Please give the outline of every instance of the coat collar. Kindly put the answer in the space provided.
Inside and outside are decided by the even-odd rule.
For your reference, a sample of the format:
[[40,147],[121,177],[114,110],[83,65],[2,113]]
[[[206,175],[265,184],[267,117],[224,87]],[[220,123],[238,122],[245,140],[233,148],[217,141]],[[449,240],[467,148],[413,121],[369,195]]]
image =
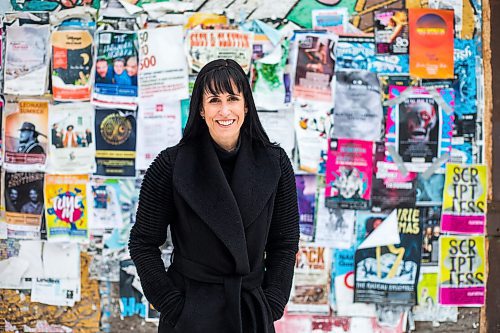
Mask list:
[[245,234],[245,229],[255,220],[265,207],[272,194],[276,189],[280,174],[278,161],[269,156],[266,148],[253,143],[246,135],[242,136],[240,149],[235,164],[231,185],[227,181],[219,162],[209,134],[205,133],[200,139],[185,144],[180,147],[177,155],[174,169],[173,180],[176,190],[200,218],[205,222],[228,249],[235,261],[236,273],[246,274],[250,271]]

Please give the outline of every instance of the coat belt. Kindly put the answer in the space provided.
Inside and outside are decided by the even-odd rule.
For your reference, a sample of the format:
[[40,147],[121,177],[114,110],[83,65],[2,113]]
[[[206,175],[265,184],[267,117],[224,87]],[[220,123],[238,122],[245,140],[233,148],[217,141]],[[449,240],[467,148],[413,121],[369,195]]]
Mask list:
[[231,327],[231,331],[237,333],[242,333],[241,303],[241,289],[249,291],[261,286],[264,276],[264,265],[260,266],[246,275],[222,275],[212,268],[205,265],[194,262],[176,253],[175,253],[171,267],[180,274],[190,279],[205,283],[222,284],[224,288],[226,303],[226,313],[228,316],[228,326]]

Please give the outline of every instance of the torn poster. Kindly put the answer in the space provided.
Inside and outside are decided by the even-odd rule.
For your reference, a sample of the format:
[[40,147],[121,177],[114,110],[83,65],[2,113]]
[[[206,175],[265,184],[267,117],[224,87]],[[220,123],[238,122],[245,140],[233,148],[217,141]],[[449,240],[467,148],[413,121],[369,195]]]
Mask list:
[[437,205],[440,206],[442,205],[443,191],[445,178],[445,174],[432,174],[429,178],[425,179],[422,174],[418,174],[417,179],[417,189],[416,204],[420,206],[433,206]]
[[334,8],[330,9],[315,9],[311,11],[312,17],[312,28],[315,30],[326,30],[334,33],[338,35],[344,33],[347,28],[348,20],[349,16],[347,8]]
[[484,234],[486,221],[487,170],[486,165],[463,165],[447,163],[446,168],[445,181],[443,193],[443,206],[441,226],[443,232],[448,232],[462,234]]
[[136,268],[131,259],[130,259],[120,261],[120,307],[121,311],[120,315],[121,319],[137,314],[143,318],[146,316],[146,308],[142,301],[144,295],[135,286],[139,281]]
[[468,306],[484,306],[485,302],[485,238],[484,236],[453,236],[443,235],[440,239],[439,303],[443,305]]
[[326,181],[325,200],[326,206],[332,208],[355,209],[365,209],[369,208],[372,183],[373,153],[373,142],[369,141],[346,139],[330,139],[329,146],[326,170]]
[[295,175],[299,213],[300,240],[311,242],[314,238],[314,225],[316,205],[315,198],[317,187],[316,175]]

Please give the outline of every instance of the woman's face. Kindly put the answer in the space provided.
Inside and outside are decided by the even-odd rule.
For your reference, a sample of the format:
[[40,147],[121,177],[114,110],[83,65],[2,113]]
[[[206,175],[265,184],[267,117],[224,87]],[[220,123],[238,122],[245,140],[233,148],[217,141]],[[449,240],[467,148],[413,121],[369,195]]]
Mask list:
[[224,93],[216,95],[206,91],[203,96],[202,109],[200,113],[205,119],[210,134],[213,140],[222,147],[227,149],[235,147],[239,136],[240,130],[244,120],[246,111],[245,102],[243,94],[237,90],[233,85],[233,92],[236,94]]

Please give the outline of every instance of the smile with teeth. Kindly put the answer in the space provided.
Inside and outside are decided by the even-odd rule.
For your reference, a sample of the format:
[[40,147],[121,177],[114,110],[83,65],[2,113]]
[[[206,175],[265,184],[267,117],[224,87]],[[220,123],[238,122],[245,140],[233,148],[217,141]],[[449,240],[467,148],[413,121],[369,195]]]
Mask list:
[[228,126],[232,125],[235,121],[234,119],[230,120],[218,120],[216,121],[219,125],[224,126]]

